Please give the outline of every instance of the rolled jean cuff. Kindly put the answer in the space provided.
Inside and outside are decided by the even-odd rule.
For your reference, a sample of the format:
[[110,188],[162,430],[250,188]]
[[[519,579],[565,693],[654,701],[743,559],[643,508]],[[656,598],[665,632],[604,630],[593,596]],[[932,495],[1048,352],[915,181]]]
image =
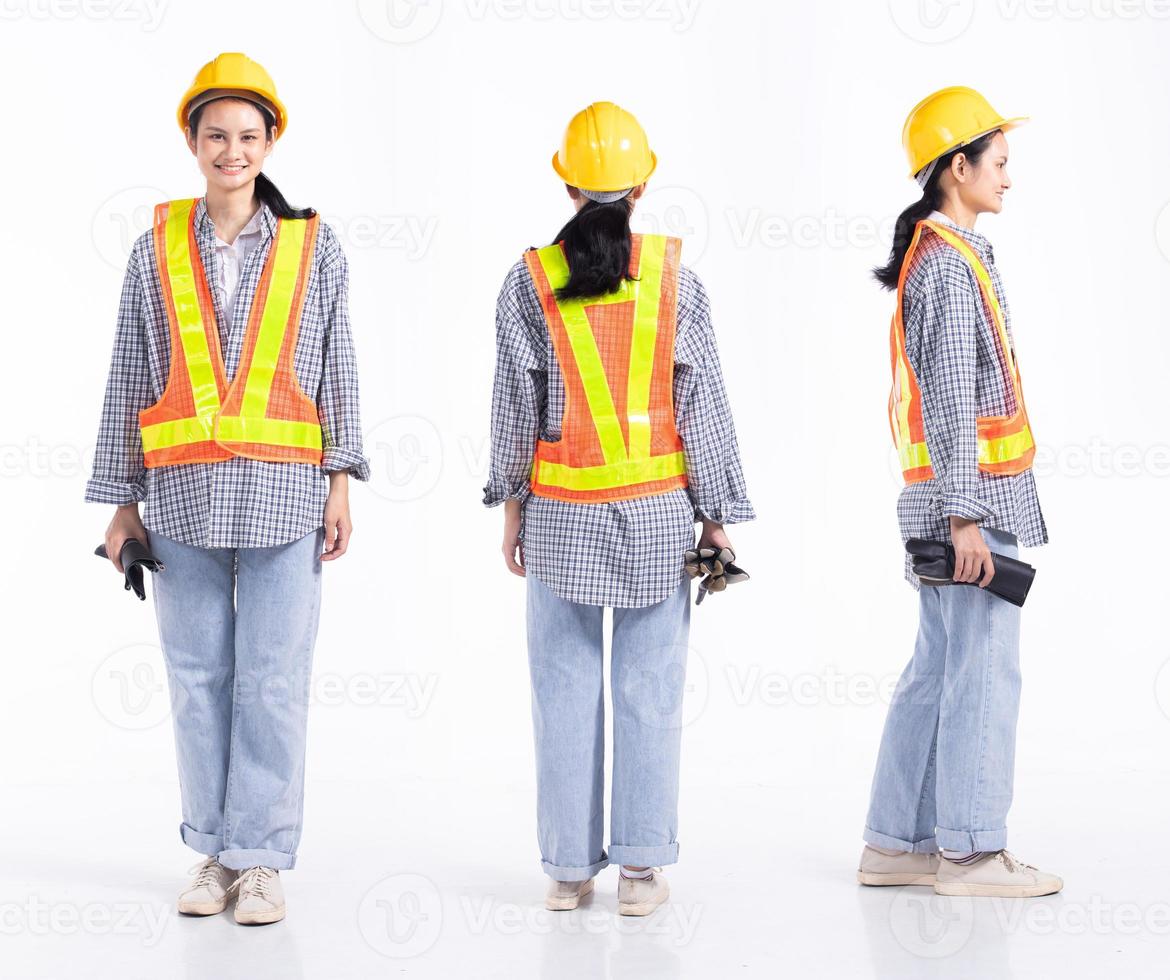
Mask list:
[[180,837],[185,844],[204,856],[216,856],[223,848],[223,839],[221,835],[214,835],[200,832],[184,822],[180,826]]
[[937,827],[936,834],[940,847],[951,851],[997,851],[1005,848],[1007,841],[1007,829],[967,831],[946,829]]
[[568,882],[588,880],[610,864],[610,860],[604,853],[602,859],[588,866],[578,867],[559,866],[542,859],[541,866],[545,873],[555,880]]
[[877,832],[867,826],[862,836],[864,841],[869,844],[892,849],[914,853],[936,853],[939,849],[939,844],[934,836],[915,841],[908,841]]
[[295,867],[296,855],[267,849],[227,849],[221,851],[218,856],[219,863],[225,867],[234,870],[243,870],[257,866],[262,866],[278,870],[289,870]]
[[642,846],[611,844],[608,852],[610,863],[636,867],[662,866],[677,863],[679,846],[676,841],[669,844]]

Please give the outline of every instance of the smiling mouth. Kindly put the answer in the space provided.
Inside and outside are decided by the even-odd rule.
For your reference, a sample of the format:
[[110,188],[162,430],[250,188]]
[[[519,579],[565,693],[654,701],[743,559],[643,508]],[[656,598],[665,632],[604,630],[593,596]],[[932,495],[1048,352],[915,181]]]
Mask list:
[[227,165],[217,164],[216,166],[220,171],[230,175],[234,175],[239,173],[246,169],[245,165]]

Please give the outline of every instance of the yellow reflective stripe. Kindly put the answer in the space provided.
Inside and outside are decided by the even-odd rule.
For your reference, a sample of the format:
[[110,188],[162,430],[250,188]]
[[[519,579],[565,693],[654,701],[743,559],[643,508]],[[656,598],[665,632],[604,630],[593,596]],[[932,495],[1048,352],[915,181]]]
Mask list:
[[[621,288],[613,293],[587,300],[577,299],[555,301],[566,331],[606,464],[617,464],[627,459],[625,443],[597,345],[585,311],[586,305],[602,305],[629,300],[629,288]],[[538,258],[553,290],[562,287],[569,279],[569,270],[561,246],[553,245],[538,250]],[[630,284],[625,280],[622,287]]]
[[276,237],[271,248],[276,249],[270,281],[242,398],[241,416],[261,418],[266,414],[274,375],[287,328],[299,275],[300,263],[308,222],[303,220],[282,219],[278,221]]
[[1029,427],[1025,427],[1017,432],[991,439],[979,439],[979,463],[984,464],[996,464],[1011,461],[1021,457],[1032,448],[1034,444],[1032,435]]
[[628,457],[632,460],[648,459],[650,455],[651,431],[649,413],[650,388],[657,333],[666,242],[664,237],[656,235],[643,235],[641,241],[638,280],[635,284],[633,330],[631,340],[627,396],[627,414],[629,437]]
[[195,280],[195,273],[190,252],[189,230],[195,199],[170,201],[165,229],[167,275],[196,412],[197,416],[210,416],[220,408],[218,390]]
[[142,449],[146,453],[176,446],[212,440],[213,416],[199,416],[156,423],[141,428]]
[[897,367],[898,371],[898,380],[896,388],[895,402],[897,414],[898,430],[901,445],[908,445],[911,440],[911,434],[909,417],[910,401],[906,394],[910,391],[909,369],[903,349],[899,346]]
[[317,449],[322,448],[322,436],[320,427],[317,423],[248,416],[219,416],[216,423],[215,436],[220,442],[240,442]]
[[686,472],[685,453],[680,451],[670,454],[589,467],[577,468],[558,463],[540,461],[537,467],[536,478],[539,484],[570,490],[580,491],[601,490],[616,487],[628,486],[681,475]]
[[931,465],[926,442],[913,443],[906,441],[899,448],[899,457],[903,471],[925,467]]

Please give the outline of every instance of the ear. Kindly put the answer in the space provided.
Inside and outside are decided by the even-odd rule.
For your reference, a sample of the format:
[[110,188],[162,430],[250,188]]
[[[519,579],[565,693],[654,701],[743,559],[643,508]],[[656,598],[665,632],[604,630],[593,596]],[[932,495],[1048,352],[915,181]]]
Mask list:
[[969,175],[969,171],[968,162],[964,153],[957,153],[952,159],[950,165],[950,171],[955,180],[960,183],[965,183]]
[[582,196],[578,188],[568,184],[564,184],[569,198],[575,202],[579,200]]
[[638,200],[644,194],[646,186],[645,180],[643,183],[637,186],[630,191],[628,198],[632,201]]
[[266,145],[264,153],[266,159],[272,152],[276,142],[275,129],[274,127],[267,131],[268,135],[266,141]]
[[186,142],[192,154],[197,156],[197,147],[195,142],[195,138],[189,125],[184,128]]

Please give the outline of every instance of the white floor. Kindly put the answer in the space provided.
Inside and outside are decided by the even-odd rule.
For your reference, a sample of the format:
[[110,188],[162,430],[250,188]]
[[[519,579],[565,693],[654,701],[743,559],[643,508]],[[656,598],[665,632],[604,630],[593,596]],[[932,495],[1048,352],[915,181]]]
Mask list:
[[[141,782],[85,784],[68,792],[44,785],[17,786],[5,814],[6,857],[0,872],[1,973],[5,978],[204,977],[364,978],[377,976],[550,978],[831,976],[893,978],[1165,977],[1170,970],[1170,894],[1164,888],[1166,861],[1151,869],[1141,844],[1162,836],[1159,812],[1113,813],[1111,798],[1142,798],[1140,778],[1098,776],[1080,808],[1063,814],[1054,830],[1041,836],[1030,815],[1020,826],[1022,857],[1062,873],[1068,885],[1059,896],[1023,901],[937,899],[927,888],[867,889],[854,884],[858,814],[843,815],[855,792],[815,799],[792,784],[685,786],[681,863],[667,869],[674,900],[645,920],[616,916],[615,868],[601,873],[596,894],[576,912],[546,913],[541,902],[545,882],[536,863],[528,780],[496,782],[312,782],[299,866],[283,875],[290,912],[283,924],[240,928],[229,914],[200,920],[175,915],[174,898],[194,855],[177,843],[174,785]],[[1034,814],[1059,797],[1067,773],[1047,784],[1041,774],[1030,774]],[[19,843],[57,841],[52,852]]]

